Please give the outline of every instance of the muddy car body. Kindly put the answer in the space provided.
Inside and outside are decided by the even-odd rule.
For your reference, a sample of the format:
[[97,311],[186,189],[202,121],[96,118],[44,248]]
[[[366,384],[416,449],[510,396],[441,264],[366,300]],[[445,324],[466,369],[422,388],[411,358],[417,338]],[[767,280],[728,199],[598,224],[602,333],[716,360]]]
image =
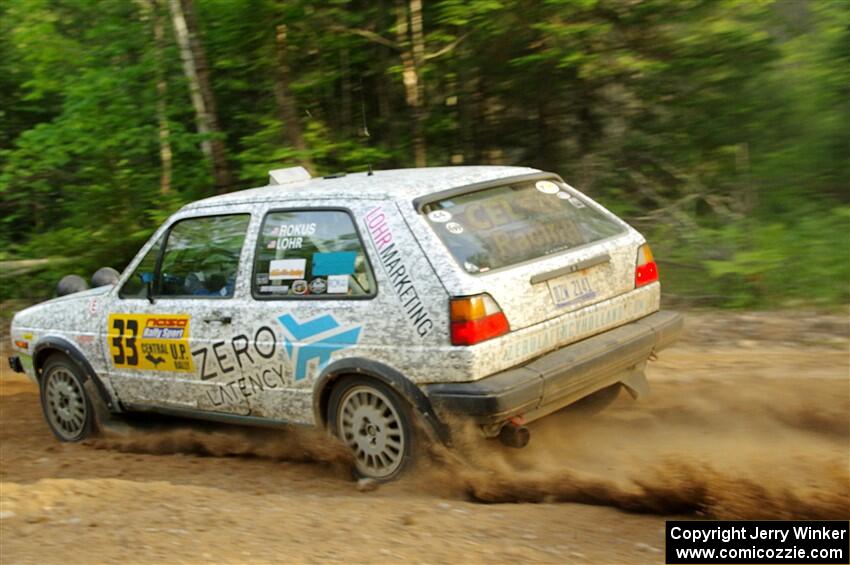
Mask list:
[[153,411],[246,423],[292,423],[327,426],[354,450],[360,473],[377,478],[394,478],[411,456],[415,421],[434,439],[449,442],[451,414],[473,419],[486,435],[520,445],[528,439],[524,424],[597,392],[625,387],[636,397],[647,388],[643,370],[647,358],[676,339],[682,325],[679,314],[659,311],[660,289],[655,264],[642,235],[552,173],[518,167],[453,167],[374,172],[319,179],[298,168],[273,171],[269,186],[206,199],[185,206],[162,225],[114,284],[61,297],[18,312],[12,323],[13,367],[40,383],[46,419],[57,436],[67,442],[84,438],[91,430],[97,405],[112,412]]

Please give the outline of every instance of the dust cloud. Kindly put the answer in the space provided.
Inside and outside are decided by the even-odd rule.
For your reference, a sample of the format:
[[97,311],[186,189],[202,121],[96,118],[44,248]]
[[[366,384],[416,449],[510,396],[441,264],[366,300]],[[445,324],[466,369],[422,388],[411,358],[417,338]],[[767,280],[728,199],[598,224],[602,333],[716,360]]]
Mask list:
[[[473,426],[458,426],[452,450],[435,445],[401,488],[444,497],[463,498],[484,503],[567,502],[610,506],[631,512],[727,519],[845,519],[850,517],[850,402],[846,380],[793,378],[772,379],[739,377],[730,379],[655,382],[650,398],[635,402],[625,393],[601,415],[569,408],[530,425],[532,442],[524,449],[510,449],[493,440],[484,440]],[[232,427],[186,421],[119,425],[107,429],[103,435],[86,443],[96,448],[138,453],[251,457],[326,464],[338,470],[341,478],[351,477],[352,459],[342,444],[322,431],[308,428],[265,429]]]
[[91,447],[130,453],[141,453],[158,455],[183,454],[218,457],[254,457],[279,461],[315,463],[325,464],[339,471],[342,476],[351,476],[353,468],[353,459],[349,451],[335,438],[317,428],[290,426],[283,428],[256,428],[227,426],[207,422],[178,420],[161,417],[148,417],[143,421],[138,416],[134,419],[113,421],[101,431],[100,435],[84,442]]
[[531,443],[523,450],[508,449],[493,441],[485,441],[470,427],[455,436],[457,447],[451,451],[435,447],[431,463],[423,466],[416,481],[446,495],[464,496],[483,503],[526,502],[569,502],[611,506],[630,512],[686,515],[722,519],[847,519],[850,515],[850,410],[846,380],[774,380],[738,378],[726,381],[656,384],[649,400],[636,403],[624,393],[609,410],[593,416],[570,408],[531,425]]

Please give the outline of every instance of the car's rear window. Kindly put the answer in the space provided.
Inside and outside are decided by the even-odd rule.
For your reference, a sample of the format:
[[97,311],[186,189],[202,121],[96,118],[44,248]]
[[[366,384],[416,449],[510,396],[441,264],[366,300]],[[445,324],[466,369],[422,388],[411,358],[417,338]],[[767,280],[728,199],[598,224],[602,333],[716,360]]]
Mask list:
[[428,203],[422,209],[428,222],[458,263],[469,273],[480,273],[557,253],[613,236],[626,230],[623,226],[591,206],[558,179],[549,179],[518,182],[454,196]]

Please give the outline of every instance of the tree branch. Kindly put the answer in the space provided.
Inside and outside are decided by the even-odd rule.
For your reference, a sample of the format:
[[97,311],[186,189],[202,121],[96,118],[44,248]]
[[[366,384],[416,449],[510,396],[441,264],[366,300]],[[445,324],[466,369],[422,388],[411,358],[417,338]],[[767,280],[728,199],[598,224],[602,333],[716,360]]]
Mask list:
[[466,33],[447,45],[435,52],[429,54],[425,54],[424,60],[430,60],[439,57],[448,53],[452,51],[467,37],[468,37],[469,33]]
[[343,26],[334,25],[329,28],[333,31],[348,33],[360,36],[370,41],[387,47],[397,51],[401,51],[401,47],[394,41],[388,39],[373,31],[360,28],[351,28]]

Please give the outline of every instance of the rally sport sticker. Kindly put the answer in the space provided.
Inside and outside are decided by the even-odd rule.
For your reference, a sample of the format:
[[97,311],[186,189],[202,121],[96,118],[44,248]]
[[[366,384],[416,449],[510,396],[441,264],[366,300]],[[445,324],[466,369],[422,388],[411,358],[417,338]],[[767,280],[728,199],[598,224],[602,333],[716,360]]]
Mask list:
[[109,314],[107,344],[112,362],[116,368],[123,368],[145,370],[193,372],[194,368],[189,347],[189,335],[190,321],[188,315],[144,314]]

